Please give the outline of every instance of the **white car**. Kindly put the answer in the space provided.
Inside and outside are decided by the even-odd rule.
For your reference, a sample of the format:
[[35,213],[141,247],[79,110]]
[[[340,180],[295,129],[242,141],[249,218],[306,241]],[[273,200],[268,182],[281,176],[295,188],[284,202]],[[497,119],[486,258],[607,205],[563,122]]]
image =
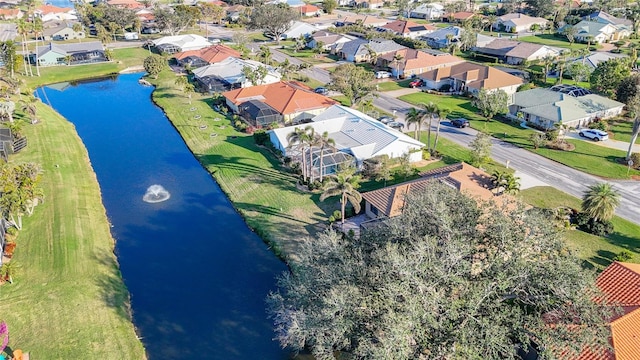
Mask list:
[[375,75],[376,79],[389,78],[392,74],[390,72],[384,71],[379,71],[375,73]]
[[582,137],[585,137],[592,140],[597,141],[605,141],[609,139],[608,134],[607,132],[601,130],[595,129],[587,129],[579,131],[579,135]]

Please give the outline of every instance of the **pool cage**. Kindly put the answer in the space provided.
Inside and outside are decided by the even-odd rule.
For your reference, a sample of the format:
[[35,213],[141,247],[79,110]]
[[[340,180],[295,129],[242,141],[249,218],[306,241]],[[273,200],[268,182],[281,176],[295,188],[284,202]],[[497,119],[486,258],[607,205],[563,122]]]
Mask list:
[[[304,152],[307,157],[307,164],[311,164],[311,170],[310,177],[318,180],[321,174],[320,168],[322,162],[322,176],[332,175],[338,172],[342,168],[353,166],[354,168],[356,164],[355,158],[350,154],[344,152],[338,151],[334,148],[326,148],[321,150],[320,148],[313,148],[311,153],[307,147]],[[298,156],[296,160],[301,162],[301,152],[297,151]]]
[[283,124],[283,115],[270,106],[258,100],[249,100],[239,105],[239,115],[243,118],[251,125],[257,127],[265,127],[273,123]]

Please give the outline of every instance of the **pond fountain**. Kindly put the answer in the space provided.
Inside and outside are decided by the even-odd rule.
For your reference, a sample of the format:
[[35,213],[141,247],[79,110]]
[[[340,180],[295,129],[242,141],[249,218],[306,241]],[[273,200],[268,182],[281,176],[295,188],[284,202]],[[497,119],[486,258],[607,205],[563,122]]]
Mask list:
[[157,185],[152,185],[148,187],[146,192],[143,197],[143,201],[150,203],[157,203],[165,201],[170,198],[170,194],[163,186],[155,184]]

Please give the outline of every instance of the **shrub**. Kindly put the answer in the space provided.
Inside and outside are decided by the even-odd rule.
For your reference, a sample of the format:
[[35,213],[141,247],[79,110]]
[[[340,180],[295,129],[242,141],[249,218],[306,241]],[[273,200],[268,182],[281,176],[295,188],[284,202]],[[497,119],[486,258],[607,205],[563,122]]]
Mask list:
[[633,254],[628,250],[623,250],[617,254],[613,259],[614,261],[627,262],[632,259],[633,259]]
[[633,161],[633,167],[636,168],[640,168],[640,153],[634,153],[630,155],[630,160]]
[[245,129],[244,129],[246,133],[251,135],[252,134],[255,132],[255,128],[252,126],[246,126]]
[[603,131],[607,131],[608,129],[608,124],[605,120],[599,119],[597,119],[590,123],[588,127],[591,129],[597,129]]
[[559,130],[555,129],[556,130],[551,130],[546,132],[545,135],[546,139],[549,141],[553,142],[557,140],[559,135]]
[[605,221],[601,220],[595,221],[586,214],[581,212],[576,217],[576,222],[580,229],[584,231],[592,234],[598,236],[605,236],[609,234],[614,231],[613,224],[609,221]]
[[451,85],[449,84],[445,84],[439,88],[439,91],[442,92],[449,92],[451,88]]
[[269,136],[265,130],[261,129],[254,131],[253,136],[254,140],[257,145],[265,145],[269,140]]
[[430,160],[431,158],[431,154],[427,149],[423,149],[422,152],[422,159],[425,160]]
[[531,141],[534,148],[534,149],[538,149],[542,146],[544,146],[547,141],[547,139],[546,134],[539,133],[535,133],[530,135],[530,141]]

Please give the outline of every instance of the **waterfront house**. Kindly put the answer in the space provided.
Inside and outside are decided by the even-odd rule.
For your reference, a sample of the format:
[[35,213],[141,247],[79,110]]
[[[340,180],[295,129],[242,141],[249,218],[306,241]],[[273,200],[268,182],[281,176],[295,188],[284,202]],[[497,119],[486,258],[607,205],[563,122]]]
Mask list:
[[38,46],[36,54],[31,54],[29,58],[33,64],[37,60],[40,66],[73,65],[94,63],[107,61],[102,43],[97,41],[91,42],[64,44],[49,43],[47,46]]
[[230,57],[240,58],[241,54],[236,50],[221,44],[211,46],[196,50],[192,50],[175,53],[173,56],[181,66],[189,66],[192,68],[197,68],[222,61]]
[[152,41],[157,51],[161,53],[172,54],[179,52],[183,52],[191,50],[198,50],[213,45],[209,41],[200,35],[190,34],[184,34],[186,35],[166,36]]
[[[270,84],[280,81],[281,77],[280,73],[274,68],[256,61],[250,60],[244,60],[233,57],[228,57],[223,61],[198,68],[193,71],[194,78],[202,91],[211,93],[227,91],[233,89],[253,86],[263,84]],[[266,67],[267,73],[263,79],[261,79],[259,84],[254,84],[251,80],[247,79],[243,72],[243,68],[255,70],[259,67]]]

